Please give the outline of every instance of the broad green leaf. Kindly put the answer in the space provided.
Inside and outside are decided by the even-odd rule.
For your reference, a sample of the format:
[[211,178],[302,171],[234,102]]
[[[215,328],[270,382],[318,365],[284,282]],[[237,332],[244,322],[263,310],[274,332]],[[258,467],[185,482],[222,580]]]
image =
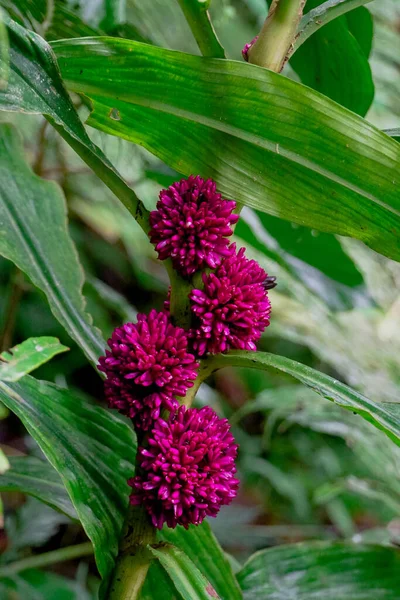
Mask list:
[[51,337],[40,337],[36,338],[30,338],[9,350],[0,354],[0,380],[5,381],[16,381],[48,361],[58,354],[67,351],[67,347],[62,345],[57,338]]
[[281,546],[258,552],[251,557],[237,575],[243,591],[245,600],[361,600],[397,600],[400,583],[400,552],[396,549],[375,546],[351,545],[336,543],[331,544],[314,542]]
[[323,231],[359,238],[382,254],[400,260],[399,226],[400,222],[400,149],[395,142],[364,120],[310,89],[273,72],[249,64],[196,57],[116,38],[98,38],[55,42],[53,46],[67,87],[90,97],[95,108],[88,123],[106,132],[121,136],[144,146],[178,171],[186,175],[194,172],[215,178],[222,193],[252,207],[276,216]]
[[368,421],[372,423],[379,429],[383,430],[396,444],[400,446],[400,410],[398,404],[385,402],[376,403],[337,380],[323,373],[305,365],[284,357],[264,352],[233,351],[225,355],[220,354],[209,359],[209,371],[226,366],[243,366],[260,369],[276,369],[294,377],[327,399],[332,401],[342,407],[359,414]]
[[97,175],[118,197],[126,207],[145,228],[146,225],[145,210],[135,193],[124,181],[98,147],[89,138],[78,116],[62,82],[56,60],[50,46],[38,35],[25,29],[7,18],[6,22],[8,30],[10,46],[10,74],[7,89],[0,93],[0,110],[45,115],[62,136]]
[[159,598],[163,600],[182,600],[182,596],[176,590],[171,580],[158,561],[152,561],[142,589],[140,593],[140,600],[154,600]]
[[374,23],[373,18],[369,10],[365,7],[360,7],[355,10],[350,11],[346,15],[347,24],[350,32],[356,39],[360,47],[367,58],[370,57],[374,35]]
[[175,529],[165,528],[162,530],[160,538],[178,547],[191,559],[196,566],[207,578],[220,596],[222,600],[241,600],[242,595],[236,579],[233,573],[230,563],[211,530],[207,521],[203,521],[202,525],[196,526],[191,526],[186,530],[180,526]]
[[85,311],[85,302],[81,292],[83,283],[83,272],[77,256],[76,250],[68,232],[65,200],[60,189],[55,183],[42,180],[32,173],[24,159],[21,141],[13,127],[4,123],[0,128],[0,220],[1,226],[0,253],[18,266],[46,296],[54,315],[83,350],[91,362],[95,365],[105,346],[100,333],[93,327],[91,318]]
[[10,468],[7,472],[0,475],[0,491],[9,491],[20,492],[34,497],[68,516],[72,519],[77,519],[77,514],[70,500],[66,489],[58,473],[49,463],[31,456],[9,456]]
[[102,577],[107,577],[112,569],[117,552],[120,533],[128,502],[129,488],[125,480],[132,476],[136,445],[133,429],[117,415],[52,384],[27,376],[15,383],[0,382],[0,400],[19,417],[28,431],[36,441],[47,458],[60,475],[79,518],[94,547],[97,566]]
[[[362,116],[366,114],[372,102],[374,94],[374,86],[367,56],[355,37],[349,30],[346,15],[334,20],[312,35],[296,52],[289,62],[303,83],[321,92],[333,100]],[[364,38],[368,36],[372,41],[372,30],[365,21],[360,20],[359,31],[360,36]],[[307,7],[313,9],[321,4],[321,0],[308,0]],[[361,6],[361,11],[364,15],[364,10]],[[363,24],[366,28],[363,34]]]
[[183,600],[207,600],[220,598],[216,591],[185,553],[178,548],[169,544],[161,544],[158,546],[148,546],[149,550],[160,563],[171,579],[177,591],[181,596]]

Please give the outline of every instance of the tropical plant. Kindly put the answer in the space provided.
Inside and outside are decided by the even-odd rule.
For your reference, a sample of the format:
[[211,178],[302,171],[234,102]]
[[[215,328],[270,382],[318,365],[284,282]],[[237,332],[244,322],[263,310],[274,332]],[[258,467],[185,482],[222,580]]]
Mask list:
[[392,0],[249,0],[0,0],[0,327],[0,488],[4,504],[5,534],[0,540],[0,593],[3,598],[146,600],[258,599],[395,600],[400,596],[398,512],[400,508],[400,412],[398,405],[400,354],[400,163],[398,89],[400,7]]

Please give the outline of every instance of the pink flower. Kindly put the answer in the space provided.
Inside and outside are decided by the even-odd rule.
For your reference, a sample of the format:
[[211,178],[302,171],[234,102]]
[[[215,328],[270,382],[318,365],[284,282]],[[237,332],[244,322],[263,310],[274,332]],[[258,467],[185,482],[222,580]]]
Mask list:
[[244,48],[242,50],[242,54],[243,58],[247,63],[248,61],[248,53],[250,49],[255,43],[258,39],[258,35],[249,43],[245,44]]
[[134,505],[143,505],[150,516],[155,527],[161,529],[164,523],[173,528],[179,524],[187,528],[191,524],[200,524],[206,516],[216,516],[221,506],[229,504],[236,495],[239,482],[234,476],[236,472],[235,461],[238,448],[230,431],[230,426],[227,419],[220,419],[210,407],[199,409],[182,406],[166,421],[160,419],[156,422],[148,440],[148,447],[139,449],[138,462],[139,474],[127,482],[133,489],[129,502]]
[[227,236],[232,235],[232,225],[237,222],[239,216],[231,213],[237,204],[233,201],[224,200],[216,190],[216,184],[211,179],[205,180],[198,176],[191,175],[188,179],[184,179],[161,191],[156,211],[150,213],[150,238],[156,249],[161,260],[171,258],[175,269],[183,276],[188,277],[207,267],[214,268],[221,262],[222,258],[228,256],[229,252]]
[[208,352],[214,354],[234,349],[256,350],[255,343],[269,324],[270,310],[271,308],[267,290],[275,285],[274,278],[269,278],[264,270],[260,267],[256,261],[247,259],[243,247],[236,255],[234,243],[232,247],[233,254],[224,260],[215,272],[203,275],[204,290],[195,289],[190,293],[191,307],[196,319],[191,334],[193,348],[200,357]]
[[182,328],[173,326],[166,313],[152,310],[149,315],[138,314],[137,324],[129,323],[115,329],[108,343],[110,350],[106,350],[106,354],[99,359],[99,369],[106,374],[105,392],[110,408],[116,408],[132,419],[138,429],[148,430],[159,417],[162,409],[176,410],[179,404],[174,396],[184,396],[188,388],[192,387],[197,374],[198,365],[193,355],[188,352],[187,334]]

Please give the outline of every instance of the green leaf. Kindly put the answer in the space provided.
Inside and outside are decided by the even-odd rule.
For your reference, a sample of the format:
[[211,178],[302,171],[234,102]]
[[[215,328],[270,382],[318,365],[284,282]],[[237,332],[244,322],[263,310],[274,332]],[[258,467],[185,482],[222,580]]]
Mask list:
[[[334,20],[312,35],[296,52],[289,61],[303,83],[321,92],[333,100],[362,116],[366,114],[372,102],[374,95],[374,87],[371,70],[365,52],[349,29],[346,15]],[[370,44],[373,33],[369,23],[361,19],[358,28],[359,35],[364,39],[369,37]],[[321,4],[321,0],[308,0],[307,7],[313,9]],[[366,10],[361,7],[362,14]]]
[[55,183],[42,180],[32,173],[24,160],[22,144],[13,127],[4,123],[0,128],[0,220],[2,224],[2,235],[0,239],[0,253],[18,266],[47,297],[53,314],[82,349],[91,362],[96,365],[99,357],[104,351],[105,344],[100,333],[92,325],[92,319],[85,311],[85,302],[81,292],[83,283],[83,272],[78,259],[75,247],[68,233],[66,207],[65,200],[59,188]]
[[172,167],[186,175],[194,172],[215,179],[222,193],[261,211],[320,230],[359,238],[382,254],[400,260],[399,228],[400,224],[400,149],[395,142],[362,119],[308,88],[268,70],[237,62],[196,57],[116,38],[98,38],[55,42],[53,46],[68,89],[89,95],[95,108],[88,123],[106,132],[121,136],[144,146]]
[[102,577],[106,577],[111,572],[118,549],[118,542],[128,502],[129,488],[126,481],[132,475],[136,446],[135,437],[131,426],[117,415],[52,384],[27,376],[15,383],[0,382],[0,400],[19,417],[28,431],[36,441],[47,458],[60,475],[80,520],[94,547],[97,566]]
[[37,500],[29,497],[23,505],[16,511],[7,516],[5,527],[9,541],[9,544],[4,555],[4,561],[9,562],[19,558],[22,550],[32,547],[38,547],[42,546],[52,538],[59,530],[61,525],[70,523],[70,519]]
[[260,369],[266,369],[271,368],[291,375],[327,399],[332,401],[342,407],[359,414],[364,418],[386,433],[396,444],[400,446],[400,410],[397,403],[380,402],[379,404],[370,400],[360,393],[354,390],[337,380],[319,371],[285,357],[263,352],[232,351],[228,354],[215,356],[209,359],[209,372],[228,366],[243,366]]
[[0,7],[0,53],[1,57],[0,66],[0,89],[4,88],[7,86],[9,74],[9,45],[7,29],[4,22],[3,13],[2,9]]
[[57,338],[51,337],[41,337],[37,338],[30,338],[9,350],[0,354],[0,380],[5,381],[16,381],[25,375],[31,372],[45,363],[58,354],[67,351],[67,347],[62,345]]
[[[4,595],[5,600],[15,598],[27,598],[30,600],[48,600],[52,599],[63,600],[94,600],[94,596],[89,593],[82,584],[54,573],[40,571],[36,569],[31,569],[12,577],[0,581],[10,592],[11,596]],[[17,592],[17,596],[13,595]]]
[[222,600],[241,600],[242,595],[230,563],[214,535],[207,521],[203,521],[202,525],[196,526],[191,525],[187,530],[179,526],[176,529],[164,528],[159,536],[165,541],[169,542],[182,550],[193,562],[196,566],[207,578],[220,596]]
[[208,600],[220,597],[212,586],[185,553],[178,548],[169,544],[159,544],[161,545],[148,547],[153,556],[158,560],[171,579],[177,591],[181,596],[183,600]]
[[54,0],[25,0],[0,0],[0,5],[6,10],[10,17],[17,21],[25,27],[43,34],[50,20]]
[[63,39],[77,37],[84,37],[101,35],[101,31],[92,27],[82,20],[78,14],[69,6],[61,2],[56,2],[54,9],[54,13],[51,25],[46,34],[46,39],[49,40]]
[[325,259],[326,271],[336,271],[339,278],[351,276],[352,269],[347,270],[346,254],[342,251],[343,256],[344,270],[334,268],[332,258],[340,256],[340,247],[336,249],[336,244],[330,244],[329,239],[335,237],[330,234],[320,234],[307,228],[298,226],[261,213],[265,218],[279,221],[288,232],[287,240],[283,237],[283,243],[295,249],[296,253],[304,256],[304,260],[298,258],[283,249],[278,242],[280,227],[277,227],[278,234],[276,239],[270,229],[265,229],[258,213],[246,207],[241,211],[241,217],[235,229],[235,236],[239,245],[244,245],[255,260],[264,261],[264,267],[270,274],[278,277],[279,286],[283,284],[283,290],[293,289],[293,283],[300,288],[306,296],[310,296],[310,291],[321,299],[332,310],[347,310],[353,308],[359,299],[360,290],[336,281],[306,262],[308,255],[313,263],[317,260],[313,254],[308,252],[313,246],[312,241],[309,250],[307,240],[313,240],[321,235],[326,236],[327,240],[316,241],[315,248],[319,252],[319,256]]
[[359,45],[367,58],[369,58],[371,53],[374,34],[374,24],[372,15],[366,7],[360,7],[355,10],[350,11],[346,15],[347,24],[350,32],[356,39]]
[[312,35],[322,27],[341,16],[355,9],[373,1],[371,0],[328,0],[306,13],[301,20],[299,27],[297,36],[294,45],[294,52]]
[[177,592],[171,580],[158,561],[152,561],[142,589],[140,593],[140,600],[153,600],[157,599],[168,600],[182,600],[182,596]]
[[309,600],[313,598],[323,600],[397,600],[400,581],[399,571],[400,565],[400,552],[396,549],[373,546],[351,545],[336,543],[304,543],[278,547],[258,552],[251,557],[237,575],[246,600]]
[[10,468],[6,473],[0,475],[0,491],[9,491],[20,492],[32,496],[45,503],[56,510],[61,512],[73,519],[77,519],[77,514],[70,500],[65,487],[60,477],[57,472],[49,463],[31,456],[17,457],[19,456],[9,456]]
[[387,134],[387,135],[400,142],[400,128],[392,128],[394,129],[389,129],[383,131]]
[[104,17],[101,23],[101,25],[106,31],[110,31],[127,20],[126,17],[127,0],[104,0]]
[[[339,241],[332,235],[318,232],[283,220],[264,213],[257,214],[265,230],[279,245],[279,250],[305,262],[323,273],[332,280],[347,286],[355,287],[363,284],[363,277],[353,262],[343,250]],[[241,219],[235,229],[235,234],[240,235]],[[295,260],[293,266],[296,271],[296,265]]]
[[147,226],[145,209],[133,190],[128,186],[97,146],[89,138],[78,116],[62,82],[56,60],[50,46],[39,35],[27,30],[6,18],[11,51],[10,56],[10,74],[7,89],[0,92],[0,110],[38,114],[44,114],[60,134],[95,173],[117,196],[143,227]]

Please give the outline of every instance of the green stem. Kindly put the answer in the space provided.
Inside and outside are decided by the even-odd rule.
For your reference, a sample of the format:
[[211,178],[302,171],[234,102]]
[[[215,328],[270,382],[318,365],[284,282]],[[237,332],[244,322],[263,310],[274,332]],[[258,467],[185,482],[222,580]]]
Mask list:
[[208,9],[209,2],[206,0],[178,0],[180,6],[195,38],[199,48],[204,57],[225,58],[225,52],[217,37],[209,16]]
[[191,313],[189,295],[194,286],[191,281],[183,279],[173,268],[172,265],[167,265],[167,268],[169,275],[171,287],[170,308],[170,313],[174,324],[185,329],[189,329],[191,324]]
[[313,33],[334,19],[372,1],[373,0],[328,0],[319,6],[313,9],[303,16],[300,22],[297,36],[293,46],[290,52],[290,55],[294,53]]
[[257,40],[248,52],[249,62],[269,69],[278,72],[282,70],[288,58],[288,55],[295,38],[298,25],[301,18],[305,0],[273,0],[271,4],[267,18]]
[[198,374],[194,383],[193,387],[188,389],[184,398],[182,399],[181,404],[186,405],[184,406],[190,407],[192,404],[200,386],[211,373],[210,366],[208,365],[207,360],[201,360]]
[[111,585],[109,591],[108,600],[136,600],[139,596],[152,560],[152,554],[148,551],[147,545],[155,542],[156,538],[156,532],[149,519],[143,507],[130,507],[124,527],[123,535],[121,540],[119,553],[113,575]]
[[81,544],[67,547],[23,559],[7,565],[0,569],[0,577],[7,577],[23,571],[29,569],[45,567],[54,564],[71,560],[82,557],[93,555],[93,547],[91,542],[86,542]]
[[119,199],[136,220],[146,234],[150,231],[149,216],[149,212],[135,193],[122,179],[119,175],[110,168],[106,168],[101,160],[92,152],[87,149],[84,144],[80,142],[72,136],[68,134],[66,130],[49,118],[48,120],[57,131],[76,152],[81,158],[105,184]]

